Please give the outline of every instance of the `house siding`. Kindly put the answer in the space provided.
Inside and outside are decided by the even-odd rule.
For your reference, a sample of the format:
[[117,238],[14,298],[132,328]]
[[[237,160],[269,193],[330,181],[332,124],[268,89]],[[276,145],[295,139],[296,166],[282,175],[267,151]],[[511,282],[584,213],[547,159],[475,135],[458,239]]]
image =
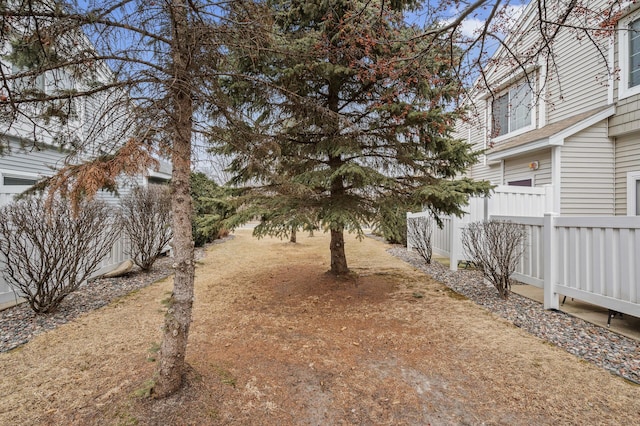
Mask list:
[[577,134],[566,139],[562,149],[561,182],[561,211],[563,215],[613,215],[615,210],[613,192],[615,184],[615,154],[614,143],[607,135],[607,121],[605,120]]
[[[640,94],[627,97],[623,99],[619,99],[620,85],[620,78],[616,78],[614,84],[613,93],[613,97],[616,102],[616,114],[610,119],[609,126],[609,136],[616,137],[638,131],[640,131]],[[619,38],[616,34],[614,38],[614,63],[619,73],[626,71],[619,69],[622,65],[620,55],[620,49]]]
[[599,49],[587,38],[577,41],[577,35],[573,30],[566,28],[560,34],[554,45],[555,53],[553,60],[557,68],[548,70],[548,88],[546,93],[547,103],[547,122],[552,123],[589,110],[608,104],[608,82],[607,65],[605,61],[609,47],[609,42],[607,38],[596,39]]
[[[537,152],[518,157],[506,159],[504,162],[504,185],[510,182],[528,179],[532,179],[533,186],[541,186],[551,183],[551,153],[550,148]],[[539,166],[537,170],[531,170],[528,164],[538,160]]]
[[616,173],[615,174],[615,215],[627,215],[627,173],[632,172],[640,172],[640,133],[636,133],[617,138],[615,144]]

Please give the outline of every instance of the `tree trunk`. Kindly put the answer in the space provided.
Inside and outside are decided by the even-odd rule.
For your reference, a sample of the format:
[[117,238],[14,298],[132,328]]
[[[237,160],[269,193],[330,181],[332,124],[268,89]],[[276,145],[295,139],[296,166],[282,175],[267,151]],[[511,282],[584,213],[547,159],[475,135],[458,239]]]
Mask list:
[[173,1],[172,6],[174,38],[172,48],[175,81],[169,88],[173,112],[168,131],[173,136],[172,163],[172,218],[174,261],[175,273],[173,290],[165,320],[164,332],[152,395],[156,398],[163,398],[177,391],[182,385],[188,336],[191,319],[194,289],[194,247],[191,224],[192,204],[190,193],[191,150],[193,104],[187,79],[189,46],[188,39],[188,30],[184,0]]
[[290,242],[292,243],[296,243],[297,241],[297,227],[293,226],[291,231],[290,238]]
[[338,275],[343,275],[348,273],[349,271],[347,263],[344,245],[344,233],[343,229],[335,230],[331,228],[331,240],[330,244],[331,262],[331,273]]

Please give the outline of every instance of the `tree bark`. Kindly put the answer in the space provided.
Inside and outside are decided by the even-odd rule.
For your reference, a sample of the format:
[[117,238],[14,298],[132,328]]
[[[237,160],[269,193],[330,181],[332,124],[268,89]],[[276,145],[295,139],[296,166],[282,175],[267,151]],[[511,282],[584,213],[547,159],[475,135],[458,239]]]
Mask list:
[[175,271],[173,291],[165,318],[164,333],[159,355],[159,361],[156,372],[154,385],[151,392],[155,398],[163,398],[177,391],[182,384],[185,362],[185,357],[192,311],[194,288],[194,247],[191,224],[192,204],[190,193],[191,149],[193,103],[188,83],[189,52],[188,29],[184,0],[177,0],[171,4],[173,20],[173,35],[172,56],[174,68],[174,83],[168,88],[173,111],[169,132],[173,136],[172,163],[172,209],[173,247],[175,259],[174,267]]
[[293,226],[291,231],[290,238],[290,242],[292,243],[296,243],[297,241],[297,227]]
[[331,272],[335,275],[343,275],[348,273],[349,271],[347,263],[344,245],[344,233],[343,229],[336,230],[331,228],[330,254],[331,252]]

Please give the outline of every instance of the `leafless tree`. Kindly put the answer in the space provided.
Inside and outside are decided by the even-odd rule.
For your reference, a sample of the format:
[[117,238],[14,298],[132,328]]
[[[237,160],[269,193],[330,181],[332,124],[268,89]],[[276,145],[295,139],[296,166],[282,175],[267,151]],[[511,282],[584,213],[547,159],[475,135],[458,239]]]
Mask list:
[[[189,180],[191,169],[192,143],[197,133],[206,130],[209,117],[219,99],[216,90],[223,61],[219,26],[228,8],[237,3],[217,0],[164,0],[160,1],[112,0],[79,2],[63,0],[22,0],[2,3],[0,17],[0,44],[3,61],[0,67],[0,148],[9,146],[9,141],[21,140],[33,147],[43,143],[60,146],[75,157],[59,167],[54,176],[40,183],[52,192],[68,197],[76,205],[102,188],[116,189],[121,174],[136,175],[154,166],[154,157],[160,155],[172,161],[172,221],[175,275],[173,292],[165,320],[164,334],[152,394],[156,398],[168,396],[180,388],[184,374],[185,359],[192,307],[195,263],[191,221],[192,205]],[[74,111],[85,112],[85,120],[76,120]],[[238,38],[238,42],[254,42],[246,38]]]
[[149,270],[172,238],[171,223],[171,197],[169,187],[156,185],[151,185],[147,187],[137,187],[121,200],[121,210],[122,226],[131,243],[129,254],[135,264],[145,271]]
[[433,219],[429,217],[417,217],[415,218],[408,218],[407,223],[407,238],[411,243],[412,246],[424,260],[427,264],[431,264],[432,254],[432,245],[431,241],[433,228]]
[[42,198],[28,197],[0,209],[0,253],[3,257],[2,272],[7,283],[21,294],[36,313],[48,313],[55,310],[67,295],[73,292],[98,269],[101,260],[108,255],[119,233],[113,210],[106,203],[99,201],[82,203],[74,214],[69,202],[61,199],[54,200],[49,208],[45,208],[45,202]]
[[462,232],[462,242],[467,254],[483,274],[495,287],[502,298],[507,299],[511,286],[511,276],[515,270],[523,254],[526,231],[523,225],[502,221],[491,220],[487,221],[470,223]]

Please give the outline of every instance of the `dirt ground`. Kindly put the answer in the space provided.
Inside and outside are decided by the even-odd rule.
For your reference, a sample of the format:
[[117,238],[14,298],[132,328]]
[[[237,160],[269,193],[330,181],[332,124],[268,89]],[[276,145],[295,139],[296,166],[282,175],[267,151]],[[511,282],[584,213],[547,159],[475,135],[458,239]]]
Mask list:
[[525,333],[452,292],[385,252],[386,244],[370,239],[347,239],[348,260],[355,275],[350,279],[335,279],[325,273],[329,268],[328,235],[317,234],[313,237],[299,235],[297,245],[275,239],[255,240],[248,230],[240,230],[232,241],[210,247],[206,258],[198,264],[194,315],[187,357],[190,368],[184,390],[167,400],[155,401],[144,396],[153,372],[165,305],[171,286],[169,278],[36,338],[27,345],[0,356],[0,425],[66,424],[91,425],[301,425],[580,424],[638,424],[640,417],[640,388]]

